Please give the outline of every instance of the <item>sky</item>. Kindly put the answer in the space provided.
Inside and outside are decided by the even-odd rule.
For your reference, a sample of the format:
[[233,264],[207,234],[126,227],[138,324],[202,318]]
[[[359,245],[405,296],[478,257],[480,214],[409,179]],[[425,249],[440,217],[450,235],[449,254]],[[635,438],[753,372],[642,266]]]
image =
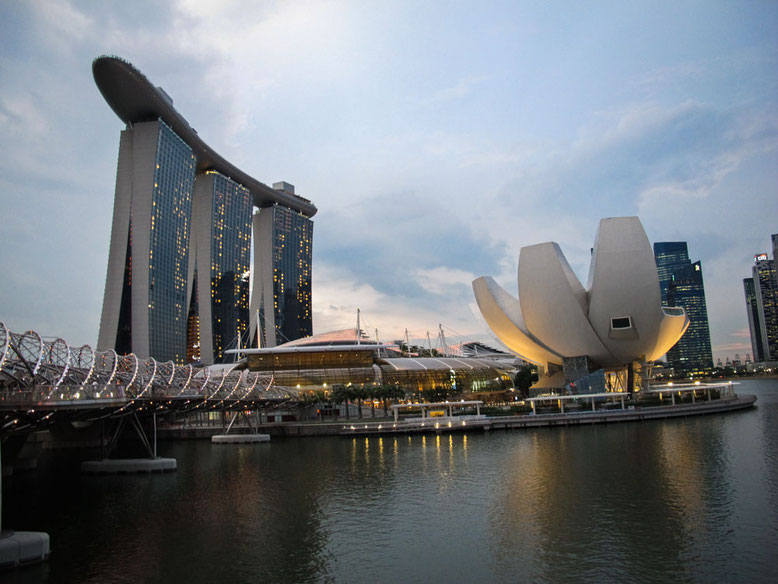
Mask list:
[[603,217],[638,215],[651,241],[687,241],[692,261],[702,261],[714,358],[751,353],[742,279],[750,276],[754,253],[770,250],[770,234],[778,232],[778,6],[776,1],[473,1],[378,0],[286,1],[0,1],[0,320],[16,333],[31,329],[74,345],[96,344],[105,280],[121,122],[105,102],[92,80],[91,62],[100,55],[117,55],[130,62],[174,99],[175,106],[211,148],[262,182],[288,181],[314,203],[313,313],[315,333],[355,326],[359,307],[364,328],[384,341],[402,338],[407,327],[412,342],[443,325],[448,337],[496,342],[478,314],[470,282],[487,274],[516,295],[518,254],[521,247],[556,240],[584,285],[598,222]]

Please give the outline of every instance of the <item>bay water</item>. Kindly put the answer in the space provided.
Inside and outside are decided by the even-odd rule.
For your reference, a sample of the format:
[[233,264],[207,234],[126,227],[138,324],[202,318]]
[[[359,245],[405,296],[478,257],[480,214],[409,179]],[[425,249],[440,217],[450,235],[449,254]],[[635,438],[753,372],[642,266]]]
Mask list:
[[49,532],[52,554],[46,563],[0,574],[0,582],[298,583],[307,582],[363,583],[572,582],[778,582],[778,380],[757,379],[740,382],[737,393],[758,395],[757,406],[747,411],[667,420],[576,427],[427,435],[344,438],[274,438],[270,444],[218,445],[196,440],[160,442],[159,455],[178,459],[178,472],[152,475],[89,476],[79,473],[79,453],[46,453],[36,470],[5,478],[3,492],[3,527]]

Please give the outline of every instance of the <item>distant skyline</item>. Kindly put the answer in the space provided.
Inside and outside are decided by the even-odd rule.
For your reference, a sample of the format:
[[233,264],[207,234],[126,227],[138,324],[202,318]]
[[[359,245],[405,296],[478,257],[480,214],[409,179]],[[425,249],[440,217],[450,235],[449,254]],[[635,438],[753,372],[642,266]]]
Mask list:
[[368,334],[378,327],[382,341],[402,338],[405,327],[419,343],[440,324],[464,336],[496,344],[476,310],[470,281],[487,274],[515,295],[517,253],[522,246],[556,240],[581,280],[586,282],[591,242],[601,217],[639,215],[650,241],[687,241],[690,255],[703,263],[714,360],[751,352],[742,280],[750,275],[754,254],[769,251],[778,225],[778,2],[599,2],[591,4],[519,2],[447,3],[420,1],[179,2],[87,3],[42,0],[22,3],[0,0],[0,242],[0,319],[16,332],[30,329],[77,344],[96,344],[107,263],[120,121],[103,100],[91,76],[91,60],[102,54],[116,54],[132,63],[173,98],[176,108],[214,150],[267,185],[284,179],[317,205],[313,266],[314,333],[354,326],[358,307]]

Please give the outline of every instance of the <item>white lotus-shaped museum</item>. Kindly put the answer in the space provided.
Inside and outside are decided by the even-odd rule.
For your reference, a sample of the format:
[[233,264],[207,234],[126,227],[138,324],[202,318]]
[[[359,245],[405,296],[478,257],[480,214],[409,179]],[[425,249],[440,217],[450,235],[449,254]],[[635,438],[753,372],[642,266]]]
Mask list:
[[563,365],[563,359],[586,356],[595,365],[604,368],[617,368],[636,361],[643,363],[661,358],[681,337],[688,327],[689,320],[683,308],[662,308],[657,269],[652,248],[637,216],[601,219],[591,261],[587,289],[580,283],[557,244],[550,242],[524,247],[520,251],[518,271],[518,300],[509,294],[490,277],[481,277],[473,281],[474,293],[483,317],[500,340],[513,351],[528,361],[544,366]]

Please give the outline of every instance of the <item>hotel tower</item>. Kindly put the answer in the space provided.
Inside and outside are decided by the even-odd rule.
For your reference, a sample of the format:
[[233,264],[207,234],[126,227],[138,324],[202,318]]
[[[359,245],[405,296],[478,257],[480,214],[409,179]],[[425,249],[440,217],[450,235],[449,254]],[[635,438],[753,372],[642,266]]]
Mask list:
[[[226,349],[255,342],[258,321],[264,347],[312,334],[311,299],[312,218],[317,208],[308,200],[295,194],[293,185],[278,182],[273,189],[248,175],[211,150],[175,109],[171,98],[130,64],[116,57],[100,57],[93,62],[94,79],[105,100],[127,127],[121,132],[106,285],[98,341],[98,350],[116,349],[117,353],[178,363],[224,361]],[[248,298],[253,225],[254,231],[253,296]]]

